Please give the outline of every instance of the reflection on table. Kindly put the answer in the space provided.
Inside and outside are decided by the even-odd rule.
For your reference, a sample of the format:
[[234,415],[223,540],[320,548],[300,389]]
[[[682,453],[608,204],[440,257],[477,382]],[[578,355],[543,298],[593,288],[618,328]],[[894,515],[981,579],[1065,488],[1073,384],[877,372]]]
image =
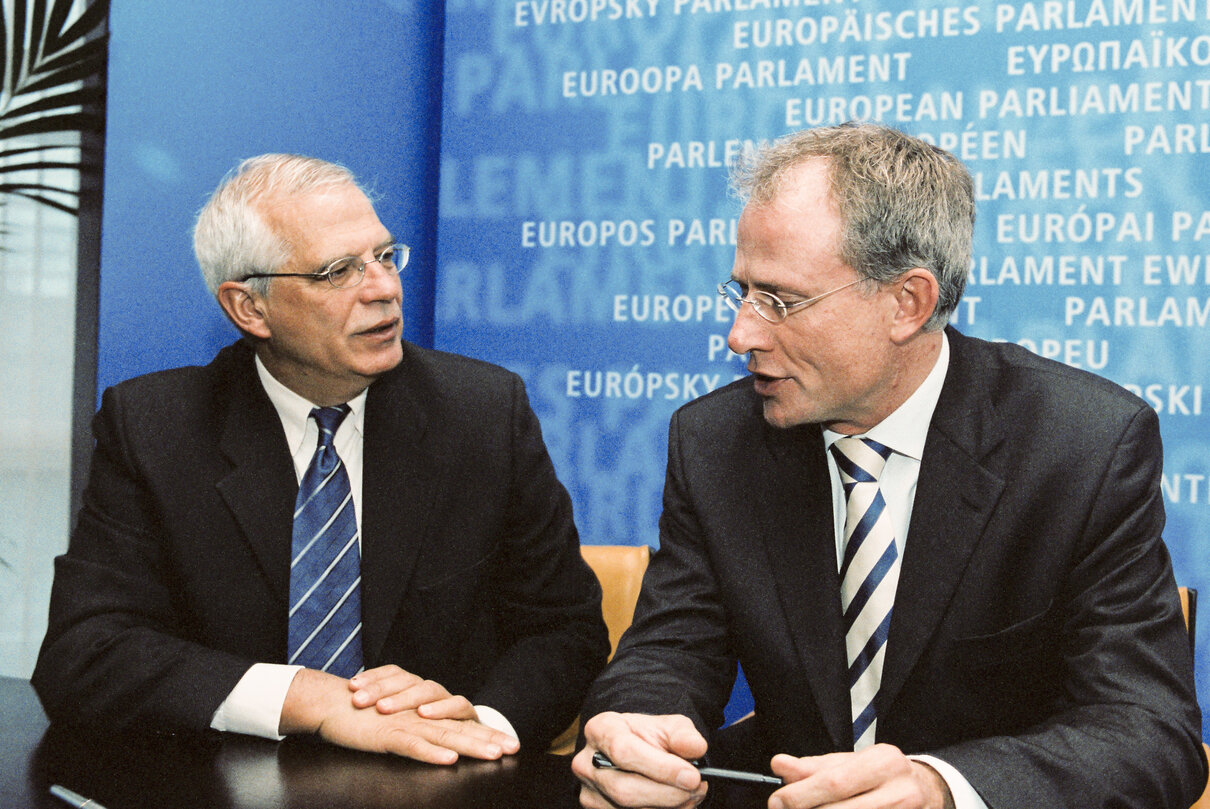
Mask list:
[[[0,677],[0,807],[7,809],[65,809],[68,805],[49,795],[49,786],[57,783],[110,809],[380,809],[571,809],[578,806],[578,785],[570,769],[570,758],[545,754],[516,756],[498,762],[464,761],[450,767],[437,767],[391,756],[357,752],[306,739],[292,738],[280,743],[236,734],[170,735],[147,733],[121,736],[83,733],[60,727],[51,728],[28,681]],[[765,806],[769,788],[712,784],[711,809],[754,809]]]
[[395,757],[347,750],[303,739],[289,739],[280,743],[235,734],[102,736],[49,727],[31,687],[24,681],[0,677],[0,718],[5,724],[0,743],[0,806],[16,809],[65,809],[66,805],[49,795],[49,785],[58,783],[111,809],[224,809],[272,807],[374,809],[378,807],[436,809],[522,809],[575,807],[578,790],[567,758],[548,755],[520,756],[497,762],[464,761],[451,767],[436,767]]

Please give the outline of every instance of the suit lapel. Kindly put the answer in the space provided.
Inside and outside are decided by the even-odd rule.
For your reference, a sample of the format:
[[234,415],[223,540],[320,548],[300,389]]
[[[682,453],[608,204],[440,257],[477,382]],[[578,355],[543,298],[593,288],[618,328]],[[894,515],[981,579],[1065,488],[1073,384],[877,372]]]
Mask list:
[[229,376],[229,404],[219,443],[220,450],[232,465],[232,470],[215,485],[251,547],[271,591],[280,600],[285,612],[289,590],[289,571],[293,510],[298,484],[279,418],[256,375],[251,351],[239,344],[233,349],[233,368]]
[[404,370],[410,364],[405,343],[405,358],[400,367],[373,384],[366,403],[362,508],[362,573],[363,645],[367,666],[376,663],[395,619],[432,520],[433,503],[445,467],[426,440],[429,409],[408,385],[409,374]]
[[754,459],[755,481],[750,491],[758,501],[758,510],[767,554],[789,630],[825,724],[837,750],[848,748],[852,740],[843,633],[841,629],[840,595],[830,485],[821,433],[816,425],[786,431],[765,427],[770,458]]
[[971,346],[950,329],[951,358],[946,380],[928,431],[895,602],[878,702],[881,712],[892,703],[937,628],[972,553],[980,541],[1006,483],[985,468],[982,461],[1002,440],[979,364],[970,360]]
[[[431,520],[432,506],[442,467],[424,441],[427,409],[405,383],[409,359],[405,343],[405,359],[401,366],[371,385],[366,405],[362,487],[362,568],[363,652],[368,665],[377,660],[401,601]],[[289,597],[289,570],[293,515],[298,483],[279,418],[256,375],[252,352],[237,344],[229,383],[230,403],[220,439],[220,448],[233,469],[215,485],[252,549],[270,589],[286,611]]]

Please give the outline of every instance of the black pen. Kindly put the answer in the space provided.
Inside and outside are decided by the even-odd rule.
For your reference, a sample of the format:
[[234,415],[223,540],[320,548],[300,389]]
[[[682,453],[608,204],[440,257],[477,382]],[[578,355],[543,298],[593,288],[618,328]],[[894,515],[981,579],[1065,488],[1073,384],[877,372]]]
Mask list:
[[[779,777],[758,773],[706,766],[697,768],[703,779],[717,779],[738,782],[781,786],[785,782]],[[594,767],[611,769],[616,767],[612,761],[604,754],[598,751],[593,754],[592,760]]]
[[91,799],[85,798],[77,793],[62,786],[56,784],[51,786],[49,790],[52,795],[64,801],[77,809],[106,809],[102,805]]

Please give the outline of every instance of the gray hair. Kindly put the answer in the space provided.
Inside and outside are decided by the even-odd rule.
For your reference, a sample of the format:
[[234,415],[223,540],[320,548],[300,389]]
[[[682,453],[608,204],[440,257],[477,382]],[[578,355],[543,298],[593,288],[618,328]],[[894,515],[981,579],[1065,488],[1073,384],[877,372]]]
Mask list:
[[937,306],[924,327],[928,332],[943,329],[963,294],[971,259],[975,209],[972,176],[951,153],[891,128],[876,124],[850,122],[837,126],[803,130],[780,139],[735,163],[731,173],[732,188],[746,204],[764,205],[774,202],[789,171],[812,157],[829,159],[831,192],[843,221],[840,257],[866,279],[887,284],[914,267],[926,268],[936,277],[940,290]]
[[[269,201],[347,184],[359,187],[352,173],[343,166],[314,158],[285,154],[265,154],[244,160],[222,180],[198,215],[193,234],[194,250],[207,286],[215,296],[221,283],[244,278],[247,274],[275,272],[290,258],[292,246],[269,225],[261,214],[261,208]],[[247,281],[250,287],[262,295],[266,293],[269,279],[260,278]]]

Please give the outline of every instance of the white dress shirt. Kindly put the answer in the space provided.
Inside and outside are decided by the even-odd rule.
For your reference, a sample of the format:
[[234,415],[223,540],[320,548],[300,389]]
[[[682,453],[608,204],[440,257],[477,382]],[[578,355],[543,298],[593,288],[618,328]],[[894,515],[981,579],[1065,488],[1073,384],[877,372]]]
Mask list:
[[[278,729],[286,694],[300,666],[283,664],[254,663],[212,716],[211,726],[214,730],[243,733],[273,739],[281,739]],[[310,414],[315,405],[288,388],[273,377],[257,356],[255,362],[258,376],[282,423],[288,448],[293,460],[297,479],[300,483],[314,454],[319,434],[318,427]],[[334,437],[334,445],[348,475],[360,543],[365,407],[368,389],[348,402],[351,411],[341,422]],[[492,707],[476,705],[475,710],[481,723],[516,737],[515,731],[505,717]]]
[[[894,530],[897,550],[902,560],[907,540],[922,456],[929,426],[947,373],[950,352],[947,337],[942,332],[942,346],[935,365],[919,388],[898,408],[864,435],[890,448],[892,452],[885,465],[879,483]],[[931,765],[946,782],[953,796],[956,809],[987,809],[986,805],[964,777],[951,765],[933,756],[915,755],[909,757]],[[826,454],[831,481],[838,570],[843,559],[846,501],[838,469],[831,451]],[[843,435],[823,428],[825,446],[829,448]]]

